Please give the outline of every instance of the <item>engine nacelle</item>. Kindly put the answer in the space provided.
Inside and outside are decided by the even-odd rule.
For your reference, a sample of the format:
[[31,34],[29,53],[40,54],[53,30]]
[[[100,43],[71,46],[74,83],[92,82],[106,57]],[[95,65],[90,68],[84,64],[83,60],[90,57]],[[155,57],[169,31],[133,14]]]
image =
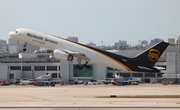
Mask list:
[[72,61],[73,60],[73,56],[69,54],[64,52],[57,49],[55,49],[53,53],[55,58],[68,61]]

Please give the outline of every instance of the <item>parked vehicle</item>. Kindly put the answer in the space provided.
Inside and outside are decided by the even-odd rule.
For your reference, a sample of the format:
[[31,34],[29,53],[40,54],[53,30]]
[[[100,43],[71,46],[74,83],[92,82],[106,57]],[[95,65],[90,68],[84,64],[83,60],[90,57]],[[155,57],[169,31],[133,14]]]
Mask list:
[[1,82],[1,86],[6,85],[10,85],[10,80],[2,80]]
[[42,85],[46,86],[50,87],[48,86],[55,87],[55,83],[52,81],[44,81],[44,84]]
[[55,85],[53,81],[50,82],[51,87],[55,87]]
[[134,78],[129,78],[128,80],[131,84],[131,82],[135,82],[142,83],[142,79],[137,77],[132,77]]
[[10,79],[10,83],[13,84],[19,84],[20,83],[20,79]]
[[139,82],[131,82],[131,85],[139,85]]
[[81,80],[76,79],[74,80],[70,80],[69,84],[71,85],[75,84],[75,85],[79,84],[83,84],[85,83]]
[[104,84],[111,84],[113,82],[110,80],[109,80],[100,81]]
[[95,83],[90,81],[89,81],[87,85],[95,85]]
[[24,85],[29,84],[30,84],[31,80],[26,78],[22,78],[21,80],[20,78],[20,84],[26,84]]

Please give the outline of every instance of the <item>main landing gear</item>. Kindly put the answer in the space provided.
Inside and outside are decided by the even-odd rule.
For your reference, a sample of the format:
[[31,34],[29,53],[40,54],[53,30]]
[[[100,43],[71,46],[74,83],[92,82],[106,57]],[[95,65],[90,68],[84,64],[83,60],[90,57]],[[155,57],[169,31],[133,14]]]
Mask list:
[[76,68],[80,68],[78,69],[81,70],[85,67],[87,69],[91,68],[90,67],[88,64],[87,66],[88,62],[85,63],[87,64],[80,65],[82,64],[76,65]]
[[26,42],[23,47],[23,52],[27,51],[26,50],[26,48],[27,42]]

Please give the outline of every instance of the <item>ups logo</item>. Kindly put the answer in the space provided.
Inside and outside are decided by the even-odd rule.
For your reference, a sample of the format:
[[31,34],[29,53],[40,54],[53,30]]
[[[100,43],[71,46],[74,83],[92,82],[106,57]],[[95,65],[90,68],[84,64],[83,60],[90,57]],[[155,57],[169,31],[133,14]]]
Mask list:
[[150,61],[157,61],[159,57],[160,53],[158,50],[154,49],[150,49],[149,52],[148,57]]

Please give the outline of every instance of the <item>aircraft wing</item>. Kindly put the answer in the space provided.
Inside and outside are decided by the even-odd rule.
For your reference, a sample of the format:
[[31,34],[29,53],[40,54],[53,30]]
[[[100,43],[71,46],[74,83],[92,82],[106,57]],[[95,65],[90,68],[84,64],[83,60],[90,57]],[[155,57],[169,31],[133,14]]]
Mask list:
[[86,57],[87,56],[83,53],[70,51],[68,50],[62,50],[65,52],[71,55],[72,55],[72,56],[77,58],[78,62],[81,62],[82,59],[88,62],[90,61],[90,59]]

